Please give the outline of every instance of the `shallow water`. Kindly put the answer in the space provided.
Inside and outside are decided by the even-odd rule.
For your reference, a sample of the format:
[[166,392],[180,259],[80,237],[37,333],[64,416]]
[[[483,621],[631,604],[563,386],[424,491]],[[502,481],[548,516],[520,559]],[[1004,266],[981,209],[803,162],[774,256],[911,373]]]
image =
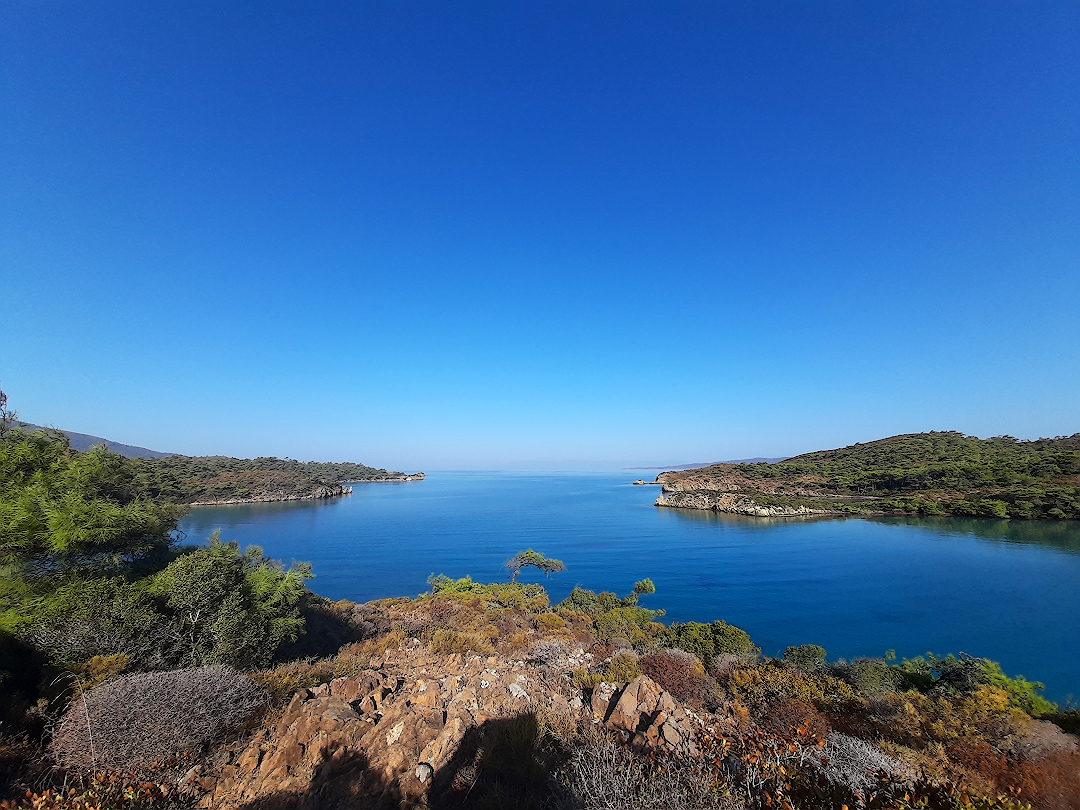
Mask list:
[[220,527],[223,539],[259,545],[274,558],[312,562],[316,576],[309,585],[322,596],[360,601],[420,593],[432,572],[490,582],[506,578],[503,561],[527,547],[564,561],[568,570],[543,582],[556,602],[575,585],[626,594],[637,579],[652,577],[658,591],[641,605],[667,609],[666,621],[723,619],[744,628],[767,655],[780,655],[788,644],[818,643],[827,648],[830,658],[880,655],[892,648],[901,656],[964,651],[1000,661],[1008,674],[1046,682],[1046,696],[1059,701],[1080,693],[1080,652],[1075,641],[1080,612],[1080,521],[1032,522],[931,518],[797,520],[749,518],[653,507],[659,487],[631,486],[629,474],[454,473],[431,473],[424,482],[356,484],[353,495],[328,501],[194,508],[180,525],[189,542],[199,542]]

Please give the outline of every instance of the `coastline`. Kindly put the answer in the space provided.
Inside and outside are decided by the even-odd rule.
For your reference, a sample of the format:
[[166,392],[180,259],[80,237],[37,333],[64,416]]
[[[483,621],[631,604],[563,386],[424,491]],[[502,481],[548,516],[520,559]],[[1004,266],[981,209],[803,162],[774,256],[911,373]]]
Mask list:
[[281,492],[272,492],[241,498],[227,498],[212,500],[202,500],[189,503],[188,507],[207,506],[240,505],[258,503],[316,500],[321,500],[352,495],[354,485],[369,483],[398,483],[424,480],[426,476],[423,472],[412,474],[405,474],[367,479],[326,487],[319,487],[312,491],[300,494]]

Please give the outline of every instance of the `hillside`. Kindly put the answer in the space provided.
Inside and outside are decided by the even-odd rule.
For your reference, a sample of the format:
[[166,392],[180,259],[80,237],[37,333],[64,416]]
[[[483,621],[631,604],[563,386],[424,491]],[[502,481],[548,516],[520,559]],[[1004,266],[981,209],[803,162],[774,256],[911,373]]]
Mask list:
[[[68,438],[71,449],[83,452],[90,450],[93,446],[103,445],[111,451],[127,458],[165,458],[176,454],[152,450],[147,448],[119,443],[102,437],[65,430],[57,429]],[[40,426],[24,422],[16,422],[14,426],[27,431],[34,431],[46,429]]]
[[423,473],[411,475],[349,462],[307,462],[271,457],[240,459],[221,456],[189,457],[185,455],[156,459],[139,459],[135,462],[144,491],[152,498],[176,503],[191,504],[318,499],[347,493],[348,489],[342,485],[353,482],[380,482],[422,480]]
[[660,473],[664,493],[656,505],[768,516],[811,514],[889,512],[1007,518],[1080,519],[1080,435],[1023,441],[1007,436],[981,439],[953,431],[901,435],[846,447],[803,454],[775,464],[717,464],[703,469]]

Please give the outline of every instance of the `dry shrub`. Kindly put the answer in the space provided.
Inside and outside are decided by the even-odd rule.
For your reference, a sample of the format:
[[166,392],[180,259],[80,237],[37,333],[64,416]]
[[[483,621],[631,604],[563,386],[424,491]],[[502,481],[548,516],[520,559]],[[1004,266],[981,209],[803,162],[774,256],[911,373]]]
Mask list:
[[878,785],[876,773],[886,773],[896,775],[900,781],[912,781],[916,776],[903,763],[888,756],[866,741],[833,731],[825,737],[824,744],[818,753],[809,759],[811,769],[822,774],[830,784],[863,794]]
[[812,737],[825,737],[830,731],[829,722],[811,704],[791,698],[785,697],[772,699],[762,707],[756,719],[758,726],[768,733],[784,737],[794,736],[800,727],[804,727]]
[[315,661],[294,661],[252,674],[252,679],[266,690],[269,696],[269,704],[273,707],[280,707],[288,703],[294,693],[302,688],[312,688],[335,678],[334,661],[330,659],[322,659]]
[[148,767],[158,760],[197,751],[210,742],[242,726],[265,707],[267,696],[263,689],[245,675],[227,667],[206,667],[165,672],[156,672],[126,676],[89,690],[73,703],[55,728],[50,751],[62,767],[82,771],[99,770],[138,770]]
[[719,689],[714,679],[706,674],[702,665],[695,655],[676,649],[672,649],[642,657],[639,662],[642,671],[664,689],[679,699],[700,708],[714,710],[720,701]]
[[435,654],[464,654],[473,653],[490,654],[493,650],[492,646],[484,639],[474,634],[468,633],[461,633],[451,630],[437,630],[432,635],[429,647]]
[[1080,751],[1074,752],[1054,751],[1032,762],[1022,762],[1014,766],[1003,781],[1006,787],[1019,790],[1021,798],[1031,803],[1040,810],[1075,810],[1080,807]]
[[576,749],[563,773],[566,783],[576,796],[580,810],[707,810],[739,807],[738,803],[727,797],[716,777],[706,769],[687,762],[664,762],[636,756],[628,750],[609,741],[600,744]]
[[512,655],[528,647],[529,635],[523,632],[513,632],[506,636],[502,637],[499,643],[499,650],[505,655]]
[[951,741],[946,747],[946,752],[950,760],[968,770],[983,777],[995,785],[999,783],[1006,772],[1008,765],[1006,756],[983,740],[961,738]]
[[566,657],[565,645],[557,639],[546,638],[535,643],[529,653],[529,661],[537,666],[545,667],[560,664]]

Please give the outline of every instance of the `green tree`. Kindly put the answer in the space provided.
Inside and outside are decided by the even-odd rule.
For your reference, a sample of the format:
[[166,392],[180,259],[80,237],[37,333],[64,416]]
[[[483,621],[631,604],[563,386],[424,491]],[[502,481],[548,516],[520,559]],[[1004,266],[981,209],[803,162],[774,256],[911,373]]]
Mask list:
[[226,664],[242,668],[255,668],[268,665],[281,642],[296,640],[304,624],[298,605],[304,590],[304,581],[312,576],[308,564],[295,564],[286,570],[280,563],[265,558],[260,548],[252,546],[241,553],[236,543],[222,543],[216,531],[207,546],[185,553],[153,578],[154,590],[169,617],[171,638],[176,646],[178,662],[186,666]]
[[13,573],[34,576],[52,575],[76,568],[116,568],[168,548],[181,508],[155,502],[142,498],[131,462],[101,446],[86,453],[71,452],[66,436],[55,431],[25,432],[16,428],[0,441],[0,564],[11,566]]
[[511,582],[516,582],[516,578],[523,567],[534,567],[544,572],[545,576],[563,571],[567,568],[562,561],[545,557],[541,554],[529,549],[516,555],[505,563],[505,568],[511,571]]

